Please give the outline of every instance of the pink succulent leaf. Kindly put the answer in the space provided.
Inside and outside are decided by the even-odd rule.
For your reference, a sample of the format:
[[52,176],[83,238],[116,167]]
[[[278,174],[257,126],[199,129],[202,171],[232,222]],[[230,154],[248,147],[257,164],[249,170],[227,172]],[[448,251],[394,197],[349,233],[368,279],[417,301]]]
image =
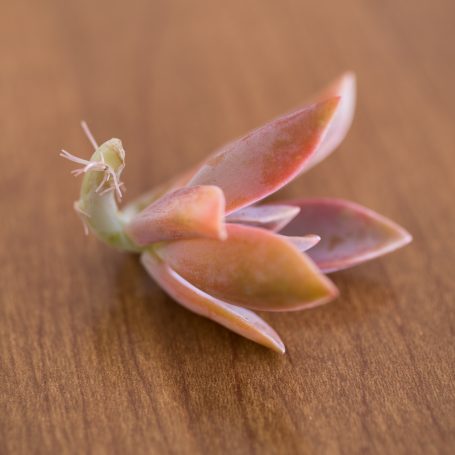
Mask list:
[[203,185],[216,185],[223,190],[226,200],[226,212],[231,213],[264,198],[282,187],[298,175],[306,163],[316,151],[334,116],[340,101],[339,96],[330,98],[274,120],[262,127],[257,129],[240,139],[230,143],[222,148],[208,159],[188,184],[188,186]]
[[347,72],[342,75],[316,97],[315,101],[327,99],[336,96],[341,98],[333,118],[324,137],[315,154],[313,154],[307,162],[302,170],[304,172],[323,160],[339,146],[347,134],[352,123],[355,108],[356,96],[356,81],[354,73]]
[[301,210],[297,217],[286,226],[280,233],[288,236],[302,235],[315,232],[321,237],[321,241],[307,253],[323,272],[327,273],[351,267],[393,251],[409,243],[412,239],[411,235],[397,224],[383,216],[358,204],[341,199],[322,198],[284,202],[299,206]]
[[228,215],[226,218],[226,222],[259,227],[273,231],[279,231],[294,218],[299,213],[300,209],[294,206],[266,204],[268,205],[252,206],[246,207]]
[[152,247],[157,255],[188,282],[205,292],[226,302],[254,309],[268,311],[293,311],[315,306],[329,301],[338,295],[337,290],[330,280],[324,276],[310,259],[284,238],[269,231],[253,227],[233,224],[226,224],[228,238],[223,241],[208,239],[200,239],[182,240],[158,244]]
[[206,237],[218,239],[224,239],[226,235],[224,223],[224,197],[222,191],[216,186],[196,186],[189,188],[181,188],[165,195],[153,203],[133,218],[126,227],[126,232],[138,245],[143,246],[162,241],[199,237]]
[[309,234],[304,236],[281,236],[286,240],[294,245],[299,251],[304,252],[314,247],[322,239],[319,235]]
[[140,196],[128,204],[122,211],[127,218],[130,218],[143,210],[163,196],[168,193],[185,186],[195,173],[200,166],[196,166],[177,175],[173,178],[160,184],[151,190]]
[[[346,72],[337,79],[318,95],[314,98],[313,102],[320,102],[335,97],[340,97],[340,101],[336,109],[325,134],[315,153],[306,160],[300,172],[306,171],[329,155],[341,142],[346,135],[352,122],[355,106],[356,90],[355,75],[351,72]],[[234,142],[213,153],[203,162],[180,174],[176,177],[160,185],[155,189],[129,204],[124,210],[126,214],[142,210],[164,194],[181,187],[191,181],[206,163],[213,163],[224,150],[234,147],[237,152],[243,142],[254,134],[257,141],[262,140],[256,133],[272,135],[270,130],[280,133],[277,123],[295,114],[294,111],[251,133],[244,138]],[[206,169],[198,178],[207,180],[210,176]],[[231,159],[232,165],[231,172],[236,172],[235,161]],[[272,171],[265,169],[264,175]],[[304,108],[296,112],[304,112]]]
[[141,257],[141,261],[148,272],[167,293],[178,302],[191,311],[208,318],[249,339],[281,353],[285,353],[285,346],[276,332],[261,318],[252,311],[226,303],[204,292],[192,285],[166,264],[159,259],[152,253],[144,252]]

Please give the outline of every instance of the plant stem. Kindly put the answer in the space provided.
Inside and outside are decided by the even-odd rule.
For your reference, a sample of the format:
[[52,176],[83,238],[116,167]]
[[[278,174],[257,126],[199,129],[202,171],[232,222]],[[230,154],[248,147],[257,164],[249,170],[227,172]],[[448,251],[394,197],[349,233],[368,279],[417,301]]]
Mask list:
[[94,165],[92,169],[86,169],[81,188],[80,199],[76,203],[75,207],[85,223],[96,236],[109,245],[118,249],[134,252],[142,251],[126,234],[124,230],[126,220],[118,208],[115,196],[116,191],[119,187],[119,178],[124,166],[125,152],[119,139],[111,139],[96,149],[89,162]]

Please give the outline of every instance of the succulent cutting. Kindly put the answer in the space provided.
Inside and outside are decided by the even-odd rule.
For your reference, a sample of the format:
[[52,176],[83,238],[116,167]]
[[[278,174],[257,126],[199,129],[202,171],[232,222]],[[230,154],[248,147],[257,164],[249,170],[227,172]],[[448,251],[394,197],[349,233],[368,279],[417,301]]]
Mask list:
[[213,320],[247,338],[284,354],[285,346],[277,333],[253,311],[294,311],[314,307],[333,300],[338,294],[337,288],[325,274],[353,266],[392,251],[410,242],[410,234],[390,220],[358,204],[341,199],[323,198],[302,199],[260,204],[258,203],[328,156],[343,140],[352,122],[355,104],[355,76],[346,72],[304,107],[280,117],[217,150],[203,162],[139,198],[120,210],[116,201],[121,199],[123,187],[120,177],[125,165],[125,153],[120,139],[111,139],[99,146],[84,123],[84,128],[96,151],[88,161],[62,150],[62,156],[81,165],[72,173],[83,176],[80,198],[74,205],[86,228],[109,245],[121,250],[140,254],[142,264],[153,279],[175,300],[192,311]]

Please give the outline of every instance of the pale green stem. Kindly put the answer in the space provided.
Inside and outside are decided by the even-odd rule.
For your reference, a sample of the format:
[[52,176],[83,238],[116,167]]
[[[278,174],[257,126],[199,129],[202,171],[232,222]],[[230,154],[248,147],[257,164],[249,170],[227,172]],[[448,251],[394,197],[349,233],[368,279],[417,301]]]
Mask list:
[[[124,166],[125,152],[119,139],[111,139],[96,149],[90,160],[90,164],[86,166],[79,200],[75,203],[75,207],[84,222],[95,235],[109,245],[122,250],[137,252],[143,251],[127,235],[124,230],[127,220],[125,216],[120,212],[115,198],[116,190],[120,183],[119,178]],[[114,181],[117,180],[117,188]]]

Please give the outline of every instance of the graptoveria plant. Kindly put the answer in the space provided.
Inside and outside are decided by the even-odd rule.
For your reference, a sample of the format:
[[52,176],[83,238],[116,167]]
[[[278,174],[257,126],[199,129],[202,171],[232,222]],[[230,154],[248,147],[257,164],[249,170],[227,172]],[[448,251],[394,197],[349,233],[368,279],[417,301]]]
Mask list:
[[85,130],[95,149],[90,160],[83,160],[62,150],[62,156],[82,165],[73,174],[84,174],[80,198],[74,205],[86,227],[107,244],[122,250],[139,253],[145,269],[168,294],[188,309],[213,320],[253,341],[283,353],[286,348],[277,333],[252,310],[269,311],[293,311],[314,307],[334,299],[338,294],[336,287],[325,274],[350,267],[392,251],[410,242],[410,234],[390,220],[360,205],[340,199],[325,198],[296,200],[260,205],[255,204],[273,193],[329,155],[343,140],[351,124],[355,102],[355,79],[353,74],[345,73],[309,104],[302,108],[278,118],[217,150],[202,163],[135,201],[120,211],[116,201],[122,194],[121,174],[125,164],[125,152],[119,139],[112,139],[98,146],[84,124]]

